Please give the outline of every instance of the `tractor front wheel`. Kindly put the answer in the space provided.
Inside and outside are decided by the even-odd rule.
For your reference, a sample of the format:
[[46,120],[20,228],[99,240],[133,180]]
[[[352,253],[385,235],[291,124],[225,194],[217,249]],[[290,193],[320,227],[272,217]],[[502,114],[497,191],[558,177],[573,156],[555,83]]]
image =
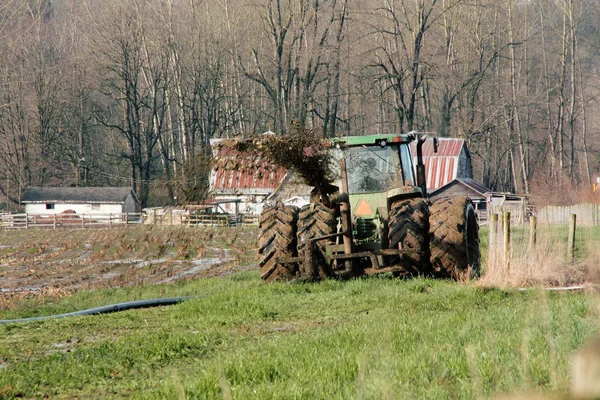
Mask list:
[[409,274],[421,274],[429,272],[429,257],[427,237],[428,227],[428,206],[425,199],[416,199],[400,200],[393,203],[389,213],[389,230],[388,241],[390,249],[399,249],[405,251],[398,257],[394,257],[391,261],[391,265],[399,265],[405,269]]
[[480,256],[478,230],[478,225],[474,209],[471,200],[466,197],[456,197],[437,200],[432,204],[430,211],[430,241],[431,263],[435,274],[441,277],[447,277],[459,280],[473,278],[479,276],[480,262]]
[[281,206],[270,207],[264,210],[261,214],[259,224],[259,253],[261,257],[260,265],[260,275],[261,279],[266,281],[283,280],[290,280],[296,278],[298,270],[297,264],[281,263],[278,260],[295,257],[297,255],[296,248],[296,238],[298,214],[298,208],[294,206]]

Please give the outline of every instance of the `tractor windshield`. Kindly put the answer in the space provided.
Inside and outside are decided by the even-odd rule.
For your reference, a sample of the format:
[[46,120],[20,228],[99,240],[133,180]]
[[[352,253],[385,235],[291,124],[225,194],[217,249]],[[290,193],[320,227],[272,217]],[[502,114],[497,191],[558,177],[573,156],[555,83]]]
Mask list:
[[408,184],[412,184],[412,170],[408,150],[408,146],[401,146],[406,148],[406,152],[402,153],[403,158],[407,158],[406,162],[401,164],[399,149],[397,145],[390,145],[385,147],[373,146],[350,147],[344,150],[344,156],[346,160],[349,190],[350,194],[381,192]]

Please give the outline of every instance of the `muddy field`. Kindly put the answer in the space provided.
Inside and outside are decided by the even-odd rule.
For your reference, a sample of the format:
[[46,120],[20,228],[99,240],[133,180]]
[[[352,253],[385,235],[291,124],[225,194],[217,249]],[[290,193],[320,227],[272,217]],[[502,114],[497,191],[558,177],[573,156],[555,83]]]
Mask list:
[[197,277],[224,276],[239,270],[255,268],[256,229],[247,228],[217,228],[161,227],[135,226],[137,227],[102,229],[86,229],[26,230],[0,231],[0,289],[3,296],[21,292],[52,291],[60,290],[69,291],[101,287],[115,287],[176,282]]

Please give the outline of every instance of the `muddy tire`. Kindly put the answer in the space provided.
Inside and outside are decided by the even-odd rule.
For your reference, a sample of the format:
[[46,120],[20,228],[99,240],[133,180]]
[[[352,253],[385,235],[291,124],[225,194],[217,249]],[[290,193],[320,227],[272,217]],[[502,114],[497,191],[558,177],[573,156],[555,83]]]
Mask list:
[[286,281],[296,278],[298,272],[298,268],[297,264],[282,264],[277,262],[277,259],[289,258],[297,256],[296,247],[296,238],[298,214],[298,208],[294,206],[283,206],[278,206],[266,208],[261,214],[259,222],[259,247],[258,251],[261,258],[259,265],[261,279],[267,281],[282,280]]
[[406,250],[407,252],[397,257],[391,257],[390,261],[391,265],[401,265],[409,274],[426,274],[430,273],[428,243],[427,239],[428,229],[428,206],[425,200],[421,199],[398,200],[392,204],[389,215],[389,232],[388,236],[389,248]]
[[[328,207],[321,203],[312,203],[302,207],[299,213],[297,236],[298,254],[302,255],[309,239],[333,234],[337,232],[337,209]],[[320,277],[324,278],[333,275],[332,271],[330,267],[323,256],[327,245],[334,244],[334,240],[330,239],[325,239],[316,242],[314,255],[316,264],[318,268]],[[309,271],[301,271],[302,275],[311,273]]]
[[480,258],[478,226],[474,209],[470,199],[466,197],[455,197],[437,200],[432,205],[430,211],[430,242],[431,262],[435,275],[442,277],[447,277],[459,280],[469,279],[479,276],[480,268]]

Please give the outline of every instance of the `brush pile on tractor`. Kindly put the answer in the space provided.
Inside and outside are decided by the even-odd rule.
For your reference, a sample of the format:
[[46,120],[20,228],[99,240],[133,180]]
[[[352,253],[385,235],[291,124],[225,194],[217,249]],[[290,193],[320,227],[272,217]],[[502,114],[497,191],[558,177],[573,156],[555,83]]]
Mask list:
[[[259,274],[263,280],[316,280],[322,278],[351,278],[366,274],[391,273],[395,276],[422,275],[458,279],[470,279],[479,274],[479,250],[478,227],[475,212],[470,200],[465,197],[444,198],[433,201],[428,200],[421,149],[426,137],[413,133],[401,135],[377,135],[337,138],[329,140],[327,144],[330,160],[327,167],[334,178],[329,182],[319,184],[311,194],[310,204],[301,207],[278,205],[266,206],[260,218],[259,253],[261,257]],[[417,153],[416,180],[409,144],[417,140]]]

